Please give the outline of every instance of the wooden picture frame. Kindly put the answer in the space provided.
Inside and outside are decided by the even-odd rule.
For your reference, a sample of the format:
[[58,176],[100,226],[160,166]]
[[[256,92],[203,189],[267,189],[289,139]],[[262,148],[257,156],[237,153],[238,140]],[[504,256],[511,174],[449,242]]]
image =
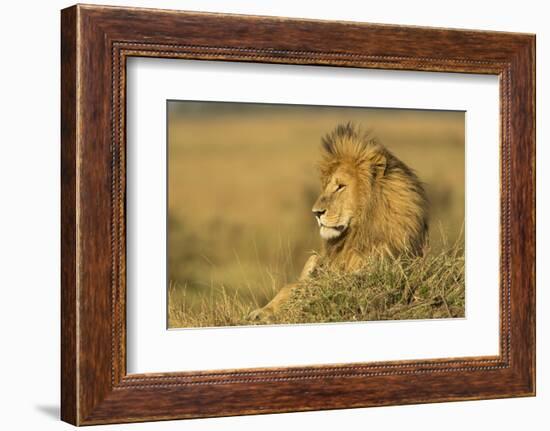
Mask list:
[[[62,237],[61,416],[64,421],[78,425],[283,412],[527,396],[535,395],[535,35],[414,27],[110,7],[78,5],[62,10],[61,41]],[[501,178],[500,350],[499,356],[297,367],[127,375],[126,369],[125,198],[125,64],[130,56],[334,66],[381,69],[491,74],[500,76]]]

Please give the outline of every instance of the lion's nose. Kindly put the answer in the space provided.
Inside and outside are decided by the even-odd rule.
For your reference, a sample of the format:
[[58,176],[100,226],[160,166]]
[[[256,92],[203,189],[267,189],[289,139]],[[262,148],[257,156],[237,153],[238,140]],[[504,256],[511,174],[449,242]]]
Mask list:
[[320,209],[322,210],[317,209],[313,209],[312,211],[318,219],[319,218],[327,211],[324,209]]

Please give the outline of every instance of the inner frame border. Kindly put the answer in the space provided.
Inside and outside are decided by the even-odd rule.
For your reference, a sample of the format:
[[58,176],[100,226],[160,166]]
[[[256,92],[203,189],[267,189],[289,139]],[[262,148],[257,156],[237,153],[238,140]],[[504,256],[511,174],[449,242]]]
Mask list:
[[[506,62],[464,60],[435,58],[416,58],[389,56],[377,56],[309,51],[266,50],[249,48],[231,48],[227,47],[145,43],[114,41],[112,45],[112,83],[113,95],[111,108],[112,116],[111,152],[112,184],[111,192],[112,204],[111,236],[112,262],[112,327],[113,331],[112,356],[112,383],[115,389],[198,385],[211,385],[233,383],[264,382],[354,377],[363,377],[462,371],[486,371],[510,367],[511,333],[510,321],[511,297],[510,202],[511,198],[510,177],[511,162],[510,153],[510,64]],[[502,103],[500,117],[500,169],[501,183],[500,206],[500,356],[453,358],[427,360],[395,361],[290,367],[257,368],[199,372],[195,371],[164,373],[152,376],[148,374],[126,374],[126,323],[125,319],[126,277],[125,245],[126,151],[126,61],[127,57],[144,57],[277,63],[286,63],[289,58],[294,64],[311,65],[340,65],[350,67],[384,69],[390,69],[465,72],[474,72],[498,75]],[[396,67],[395,61],[400,61],[400,67]]]

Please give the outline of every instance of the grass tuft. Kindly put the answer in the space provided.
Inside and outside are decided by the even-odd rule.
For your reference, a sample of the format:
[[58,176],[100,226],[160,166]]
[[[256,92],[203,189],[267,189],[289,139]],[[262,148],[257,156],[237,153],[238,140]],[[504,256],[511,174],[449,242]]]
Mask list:
[[319,271],[316,276],[293,291],[290,299],[273,319],[273,323],[337,322],[445,318],[463,317],[465,301],[464,288],[464,258],[447,252],[423,257],[403,257],[393,261],[374,260],[357,273],[345,273],[330,271]]

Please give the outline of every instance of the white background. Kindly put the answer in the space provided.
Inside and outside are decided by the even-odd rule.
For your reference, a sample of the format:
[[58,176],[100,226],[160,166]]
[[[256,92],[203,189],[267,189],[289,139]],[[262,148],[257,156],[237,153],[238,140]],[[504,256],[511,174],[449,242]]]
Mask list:
[[[70,2],[52,0],[47,2],[4,2],[1,13],[2,53],[0,88],[1,117],[0,138],[0,188],[2,199],[0,214],[0,284],[3,294],[0,313],[2,339],[0,392],[2,409],[0,423],[3,429],[71,429],[57,420],[59,405],[59,59],[59,10]],[[385,23],[532,32],[537,32],[538,199],[537,206],[539,224],[537,245],[539,266],[537,272],[538,396],[533,398],[317,412],[100,427],[95,429],[199,430],[318,429],[350,429],[465,430],[485,427],[498,430],[547,429],[550,422],[549,319],[550,298],[544,288],[550,281],[550,273],[543,263],[550,258],[550,230],[542,221],[550,217],[550,194],[546,190],[550,184],[550,171],[540,168],[550,163],[550,151],[546,145],[550,131],[545,120],[550,117],[549,67],[550,37],[548,14],[542,1],[484,2],[464,0],[460,2],[414,1],[361,2],[349,0],[335,2],[289,1],[278,0],[253,2],[229,0],[166,1],[140,0],[112,2],[105,0],[101,3],[195,10],[365,21]]]
[[[128,372],[132,373],[360,362],[470,356],[498,355],[499,307],[499,144],[499,82],[497,76],[298,66],[139,58],[128,62],[127,172],[128,176],[127,220],[128,352]],[[166,99],[211,100],[425,109],[452,109],[466,111],[466,319],[437,319],[417,321],[370,322],[315,325],[283,325],[228,328],[166,330],[166,160]]]

